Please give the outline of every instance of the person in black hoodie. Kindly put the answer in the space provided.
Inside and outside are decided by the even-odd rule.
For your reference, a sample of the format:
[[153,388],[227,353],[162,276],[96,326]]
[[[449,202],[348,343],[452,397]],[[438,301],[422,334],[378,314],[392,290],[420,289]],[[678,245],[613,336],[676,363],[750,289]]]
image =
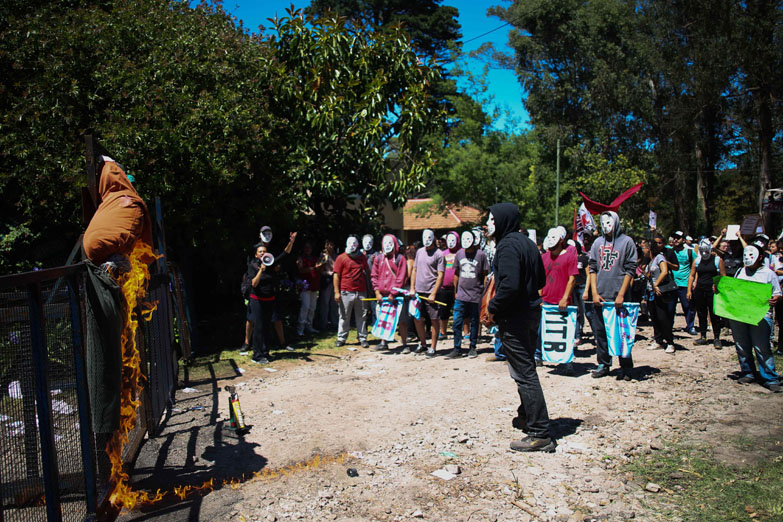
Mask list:
[[551,437],[547,407],[536,369],[534,355],[536,335],[540,314],[541,298],[538,291],[545,286],[545,272],[541,257],[534,242],[520,232],[520,215],[517,205],[510,203],[501,203],[491,206],[487,227],[487,235],[497,242],[494,264],[496,294],[487,307],[491,321],[497,322],[501,340],[509,365],[510,374],[516,383],[521,402],[517,415],[512,422],[513,427],[521,430],[527,434],[526,438],[511,443],[511,449],[517,451],[554,451],[556,444]]

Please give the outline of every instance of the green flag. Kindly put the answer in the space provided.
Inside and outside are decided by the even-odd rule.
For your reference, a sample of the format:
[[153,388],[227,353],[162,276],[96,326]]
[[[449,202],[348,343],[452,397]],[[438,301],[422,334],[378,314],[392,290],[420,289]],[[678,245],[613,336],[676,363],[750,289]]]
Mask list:
[[714,279],[718,292],[714,297],[714,310],[716,315],[749,324],[756,325],[761,321],[768,312],[770,307],[769,301],[772,293],[772,285],[717,275]]

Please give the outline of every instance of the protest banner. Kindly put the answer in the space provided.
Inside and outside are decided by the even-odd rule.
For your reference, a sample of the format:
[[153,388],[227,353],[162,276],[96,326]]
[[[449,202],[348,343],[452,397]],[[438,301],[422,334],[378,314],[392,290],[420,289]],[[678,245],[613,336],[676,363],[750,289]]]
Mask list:
[[608,348],[609,355],[627,358],[631,356],[632,350],[634,344],[637,324],[639,313],[639,303],[625,303],[618,309],[613,302],[603,302],[602,311],[606,329]]
[[649,226],[651,230],[652,230],[656,229],[657,225],[657,215],[654,211],[650,210],[649,213]]
[[371,332],[374,337],[393,342],[402,310],[403,302],[403,298],[395,298],[393,299],[385,299],[380,302],[378,309],[377,318]]
[[[761,216],[757,214],[750,215],[746,215],[741,226],[740,230],[740,234],[744,236],[752,236],[759,232],[762,232],[763,230]],[[762,229],[759,230],[760,226]]]
[[772,285],[738,279],[726,276],[715,276],[714,281],[718,292],[714,297],[713,305],[716,315],[748,324],[757,325],[769,311],[769,300],[772,294]]
[[568,306],[565,313],[561,313],[558,306],[543,304],[542,309],[540,328],[541,336],[542,361],[561,364],[572,362],[574,355],[574,343],[576,330],[577,306]]
[[738,240],[739,238],[740,225],[734,224],[730,225],[727,225],[726,230],[726,234],[724,238],[727,242],[728,241]]

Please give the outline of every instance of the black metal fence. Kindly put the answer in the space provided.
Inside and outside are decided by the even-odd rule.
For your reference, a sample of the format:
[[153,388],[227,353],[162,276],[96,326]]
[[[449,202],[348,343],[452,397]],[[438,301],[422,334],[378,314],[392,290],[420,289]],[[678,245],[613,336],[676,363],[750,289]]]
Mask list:
[[[105,461],[103,441],[97,444],[91,428],[88,387],[85,366],[84,327],[84,264],[0,277],[0,521],[78,521],[92,519],[105,501],[108,469],[98,461]],[[138,339],[147,385],[144,390],[137,424],[123,457],[126,462],[131,464],[146,433],[155,433],[171,404],[176,383],[177,359],[174,304],[168,274],[153,276],[148,291],[148,301],[158,302],[151,321],[143,323]]]

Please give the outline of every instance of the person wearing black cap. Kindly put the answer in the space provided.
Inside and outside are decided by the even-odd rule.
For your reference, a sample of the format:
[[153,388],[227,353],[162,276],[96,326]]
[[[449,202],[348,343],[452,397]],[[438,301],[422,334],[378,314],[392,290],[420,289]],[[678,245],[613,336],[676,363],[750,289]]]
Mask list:
[[540,315],[541,298],[539,292],[545,285],[545,273],[542,261],[535,244],[519,231],[521,218],[518,207],[512,203],[502,203],[491,206],[487,226],[487,235],[494,238],[497,244],[494,265],[496,294],[488,306],[489,320],[497,322],[501,340],[509,365],[509,371],[516,384],[521,403],[512,422],[512,426],[528,434],[524,439],[511,442],[511,450],[526,452],[535,451],[553,452],[556,446],[551,436],[548,412],[543,392],[538,378],[534,356],[536,333]]
[[693,262],[696,257],[692,249],[689,249],[684,246],[684,234],[680,230],[673,233],[674,241],[673,250],[679,264],[679,268],[673,271],[673,277],[677,287],[679,301],[686,319],[686,324],[685,331],[691,335],[698,335],[694,326],[695,318],[695,310],[687,296],[688,292],[688,282],[690,275]]

